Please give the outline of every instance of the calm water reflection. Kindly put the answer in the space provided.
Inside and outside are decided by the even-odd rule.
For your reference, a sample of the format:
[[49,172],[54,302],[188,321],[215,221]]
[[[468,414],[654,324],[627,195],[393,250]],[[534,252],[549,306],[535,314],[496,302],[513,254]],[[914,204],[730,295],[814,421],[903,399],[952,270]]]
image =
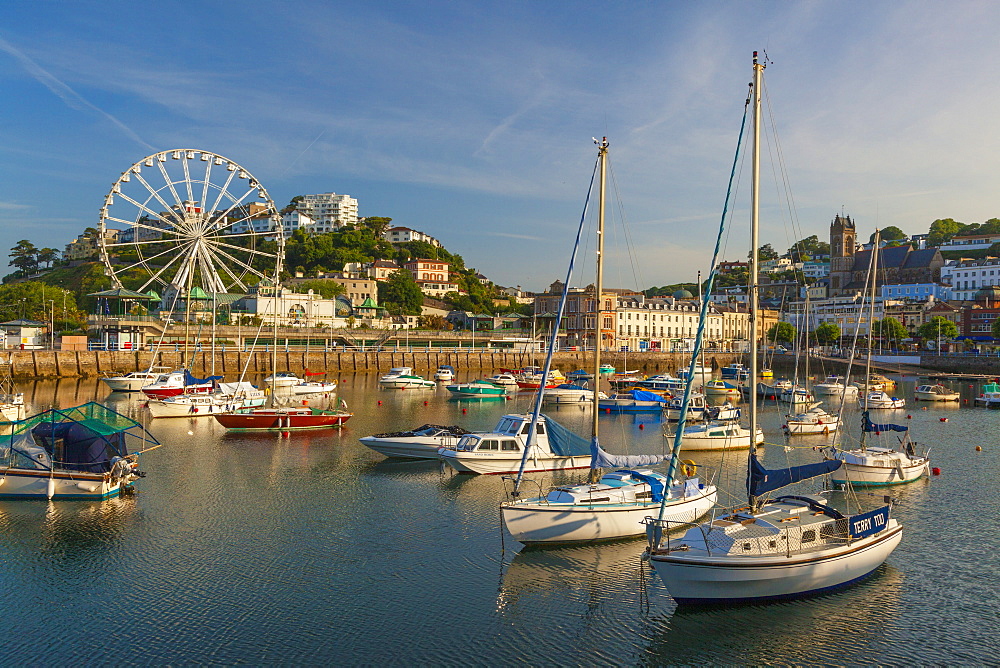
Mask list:
[[[498,507],[505,483],[497,477],[457,477],[433,462],[391,462],[358,444],[358,437],[430,422],[488,429],[504,411],[528,409],[528,396],[506,401],[455,402],[443,390],[379,392],[374,375],[344,376],[340,395],[356,414],[343,430],[282,435],[225,433],[212,419],[156,420],[150,429],[166,445],[142,456],[148,475],[134,496],[99,503],[0,501],[2,603],[15,627],[0,639],[6,663],[271,663],[616,664],[765,663],[832,664],[996,661],[998,597],[990,564],[1000,545],[1000,534],[981,520],[998,507],[996,430],[1000,413],[951,404],[897,412],[931,453],[943,475],[894,490],[905,531],[901,545],[874,577],[848,591],[805,601],[749,608],[678,613],[655,575],[640,564],[641,541],[558,549],[526,550],[501,534]],[[30,384],[23,389],[35,409],[99,399],[121,412],[142,418],[141,400],[127,395],[110,397],[94,380]],[[615,452],[663,452],[662,424],[657,415],[601,416],[603,445]],[[770,466],[808,461],[822,438],[786,452],[779,430],[783,414],[771,405],[762,420],[770,441],[764,456]],[[698,460],[721,471],[720,481],[736,496],[742,494],[744,455],[700,455]],[[590,413],[575,406],[551,411],[564,424],[586,434]],[[573,475],[540,476],[540,484],[575,480]],[[901,393],[910,400],[915,379],[906,379]]]

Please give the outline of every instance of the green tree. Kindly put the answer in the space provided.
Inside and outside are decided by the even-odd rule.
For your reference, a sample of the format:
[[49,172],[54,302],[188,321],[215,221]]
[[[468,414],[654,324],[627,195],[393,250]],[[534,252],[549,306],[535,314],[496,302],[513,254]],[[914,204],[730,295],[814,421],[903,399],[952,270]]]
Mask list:
[[825,322],[818,325],[814,332],[816,339],[820,344],[827,345],[831,345],[837,343],[840,339],[841,335],[841,331],[838,325],[832,322]]
[[[992,336],[996,339],[1000,339],[1000,317],[998,317],[993,320],[991,327]],[[956,334],[957,336],[957,328],[955,328]]]
[[896,319],[890,316],[880,320],[872,321],[873,333],[884,341],[891,344],[896,343],[909,336],[909,334],[905,327]]
[[403,314],[412,315],[419,315],[423,302],[423,294],[410,272],[405,270],[397,270],[387,280],[378,282],[378,302],[395,315]]
[[[940,316],[934,316],[933,318],[919,327],[916,334],[923,340],[938,340],[939,334],[942,341],[950,340],[958,336],[958,331],[957,327],[952,321]],[[993,322],[995,323],[1000,320],[998,319]]]
[[319,294],[323,299],[330,299],[344,294],[346,290],[342,284],[331,279],[314,279],[294,283],[295,291],[300,293],[304,293],[311,289],[315,294]]
[[16,267],[21,271],[25,273],[31,273],[38,269],[38,250],[33,243],[27,240],[21,240],[12,248],[8,256],[11,260],[9,264]]
[[767,332],[766,338],[768,342],[785,343],[790,344],[796,340],[797,330],[791,323],[785,322],[779,322],[769,328]]
[[788,249],[788,254],[793,262],[808,261],[808,256],[823,255],[830,255],[830,244],[827,242],[820,241],[817,235],[812,235],[795,243],[792,247]]
[[50,269],[53,263],[58,260],[60,254],[58,250],[53,248],[42,248],[38,253],[37,258],[38,262],[46,264]]
[[773,249],[772,245],[770,243],[762,245],[758,250],[758,258],[759,262],[763,262],[776,259],[779,257],[778,253]]
[[283,208],[280,212],[280,214],[284,215],[292,212],[296,210],[300,201],[304,199],[304,195],[293,196],[288,205]]
[[378,217],[370,216],[364,218],[362,225],[366,228],[371,231],[376,238],[381,238],[391,225],[392,218],[388,217]]
[[961,231],[964,225],[950,218],[935,220],[930,226],[927,241],[927,247],[936,247],[946,242]]
[[[887,242],[905,239],[907,236],[901,229],[895,226],[890,226],[883,228],[879,231],[880,237],[883,242]],[[869,239],[869,243],[874,243],[875,233],[872,234]]]

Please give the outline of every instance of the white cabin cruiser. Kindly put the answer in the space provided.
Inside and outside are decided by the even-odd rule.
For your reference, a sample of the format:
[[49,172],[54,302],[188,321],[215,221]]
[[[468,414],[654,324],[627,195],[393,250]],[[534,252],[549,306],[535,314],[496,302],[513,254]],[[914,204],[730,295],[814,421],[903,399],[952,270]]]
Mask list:
[[813,392],[817,395],[840,396],[845,393],[849,396],[856,396],[859,390],[857,386],[852,384],[846,384],[846,380],[844,376],[836,375],[828,375],[822,383],[813,384]]
[[300,383],[304,382],[302,378],[298,377],[294,372],[277,372],[265,377],[263,382],[275,388],[289,388]]
[[[751,447],[750,430],[741,426],[738,422],[719,422],[713,421],[705,424],[686,427],[683,434],[682,447],[682,452],[697,451],[713,451],[747,449]],[[764,439],[763,431],[758,425],[755,444],[763,443]],[[672,434],[667,436],[672,439]]]
[[915,400],[922,401],[960,401],[960,393],[949,388],[941,384],[930,384],[918,386],[914,392]]
[[[492,432],[466,434],[454,448],[442,448],[438,450],[438,457],[457,471],[463,473],[490,474],[516,473],[520,467],[532,420],[532,414],[511,414],[502,416]],[[536,431],[531,450],[527,455],[524,471],[529,472],[585,468],[590,466],[591,455],[588,442],[541,414],[536,425]]]
[[392,369],[386,374],[381,377],[378,382],[381,387],[392,389],[427,389],[436,387],[436,383],[413,373],[411,367],[398,367]]
[[144,387],[155,383],[162,374],[158,371],[149,370],[147,371],[136,371],[117,376],[103,377],[99,379],[106,384],[111,391],[128,392],[138,392]]
[[905,408],[905,400],[897,397],[892,397],[882,390],[872,391],[863,394],[858,397],[858,401],[861,407],[867,409],[898,409]]
[[839,416],[832,414],[821,408],[819,402],[816,402],[805,411],[795,414],[786,415],[786,421],[782,428],[790,435],[804,435],[827,434],[837,431],[840,423]]

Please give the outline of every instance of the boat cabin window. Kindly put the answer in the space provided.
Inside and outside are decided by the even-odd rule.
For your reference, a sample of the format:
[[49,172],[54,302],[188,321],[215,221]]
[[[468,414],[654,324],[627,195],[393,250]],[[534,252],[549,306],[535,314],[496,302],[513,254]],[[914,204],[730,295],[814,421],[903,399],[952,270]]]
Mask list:
[[496,440],[489,439],[481,441],[480,445],[478,449],[480,451],[490,450],[493,451],[499,450],[499,442]]
[[509,439],[504,439],[501,443],[501,449],[505,451],[519,451],[519,446],[517,441]]
[[[540,421],[536,426],[536,434],[543,435],[545,434],[544,425]],[[530,422],[526,422],[521,432],[522,435],[527,435],[530,431]]]
[[497,433],[507,433],[510,428],[513,421],[509,419],[502,419],[499,424],[497,428]]
[[464,436],[459,442],[457,446],[458,450],[470,451],[475,450],[477,445],[479,442],[479,438],[472,436]]
[[812,542],[816,540],[816,534],[814,530],[806,530],[802,534],[801,542],[804,543],[808,542]]

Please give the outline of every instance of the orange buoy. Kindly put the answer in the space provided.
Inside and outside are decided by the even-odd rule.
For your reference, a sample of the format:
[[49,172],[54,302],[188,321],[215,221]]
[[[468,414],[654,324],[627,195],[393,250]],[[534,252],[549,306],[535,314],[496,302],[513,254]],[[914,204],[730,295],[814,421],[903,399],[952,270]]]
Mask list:
[[912,415],[907,415],[907,417],[906,415],[907,419],[912,419]]
[[978,452],[982,451],[982,446],[978,446],[978,444],[975,449]]
[[644,424],[640,423],[639,425],[639,429],[642,430],[644,429]]
[[307,406],[308,404],[308,400],[302,400],[302,404],[303,406]]
[[610,408],[606,408],[605,410],[606,414],[610,414],[611,413],[611,409]]
[[463,414],[466,414],[467,413],[467,409],[465,408],[463,408],[462,411]]
[[428,401],[425,400],[424,403],[425,407],[426,406],[428,405]]
[[938,476],[936,475],[940,475],[941,471],[942,470],[938,467],[933,467],[931,470],[933,475]]

